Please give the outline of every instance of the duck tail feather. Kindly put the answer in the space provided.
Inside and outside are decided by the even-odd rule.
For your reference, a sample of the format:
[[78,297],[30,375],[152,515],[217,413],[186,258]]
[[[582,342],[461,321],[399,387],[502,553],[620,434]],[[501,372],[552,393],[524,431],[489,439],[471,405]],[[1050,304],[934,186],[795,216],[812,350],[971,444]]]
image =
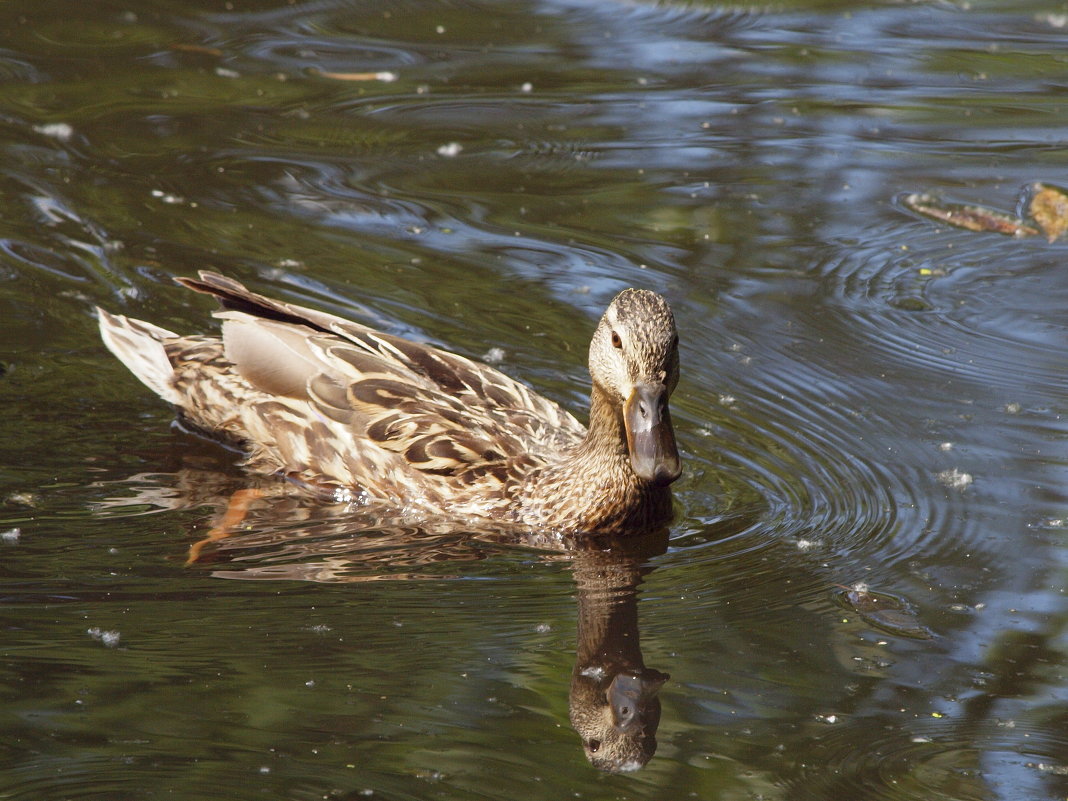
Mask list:
[[108,349],[143,383],[159,395],[164,400],[177,405],[179,399],[173,384],[173,366],[167,356],[163,340],[178,337],[172,332],[147,322],[109,313],[98,306],[97,310],[101,337]]

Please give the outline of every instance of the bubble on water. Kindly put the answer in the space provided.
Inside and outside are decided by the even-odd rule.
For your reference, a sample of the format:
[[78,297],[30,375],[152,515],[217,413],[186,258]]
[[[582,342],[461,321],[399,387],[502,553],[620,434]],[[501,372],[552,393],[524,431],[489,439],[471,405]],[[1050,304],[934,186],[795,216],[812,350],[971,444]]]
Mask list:
[[21,535],[21,530],[18,526],[10,529],[0,532],[0,540],[6,544],[17,544]]

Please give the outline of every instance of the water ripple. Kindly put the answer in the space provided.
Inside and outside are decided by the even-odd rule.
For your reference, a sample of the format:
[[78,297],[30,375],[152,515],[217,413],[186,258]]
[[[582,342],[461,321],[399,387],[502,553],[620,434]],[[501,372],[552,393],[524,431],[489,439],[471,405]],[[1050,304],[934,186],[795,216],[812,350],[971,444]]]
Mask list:
[[[974,234],[924,233],[901,246],[899,232],[893,231],[864,247],[838,251],[814,267],[825,298],[834,304],[853,337],[884,353],[890,364],[939,371],[954,378],[988,386],[1019,387],[1022,380],[1047,393],[1062,393],[1068,385],[1068,342],[1063,321],[1045,311],[1050,298],[1068,300],[1056,251],[1046,245]],[[859,345],[846,339],[842,345],[855,350]]]
[[879,735],[866,737],[862,745],[857,742],[856,731],[838,716],[830,725],[824,721],[809,728],[812,764],[800,766],[792,785],[804,788],[806,797],[813,795],[814,782],[821,797],[880,799],[923,798],[956,801],[991,797],[987,776],[995,764],[1007,761],[1015,766],[1008,770],[1017,774],[1013,797],[1040,797],[1043,784],[1050,789],[1058,780],[1065,738],[1047,722],[985,720],[975,728],[961,722],[917,716],[904,723],[876,717],[856,722]]
[[[910,479],[872,459],[864,437],[887,422],[879,418],[863,392],[836,382],[829,367],[822,371],[812,366],[761,364],[758,371],[749,370],[748,344],[736,343],[734,374],[730,394],[718,397],[711,424],[697,429],[708,437],[715,459],[696,457],[706,470],[719,471],[741,496],[761,498],[766,507],[761,518],[774,534],[770,541],[786,540],[803,549],[818,545],[831,553],[877,547],[894,536],[902,524],[902,510],[917,510],[921,516],[925,507]],[[687,416],[694,414],[685,400],[680,401],[680,412]]]

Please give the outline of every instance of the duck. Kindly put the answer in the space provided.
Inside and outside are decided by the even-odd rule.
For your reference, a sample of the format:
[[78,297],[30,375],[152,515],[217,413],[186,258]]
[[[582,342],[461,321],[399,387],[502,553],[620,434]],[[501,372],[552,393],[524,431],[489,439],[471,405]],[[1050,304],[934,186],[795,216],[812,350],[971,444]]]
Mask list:
[[241,450],[247,471],[278,477],[327,500],[364,505],[379,503],[415,516],[438,516],[473,526],[480,520],[572,534],[645,530],[668,523],[673,512],[670,486],[683,472],[668,403],[679,379],[679,339],[672,311],[662,295],[646,289],[627,288],[614,297],[594,330],[587,361],[592,382],[588,427],[557,404],[491,366],[321,311],[258,294],[233,278],[202,270],[197,277],[175,277],[178,284],[218,300],[221,335],[180,335],[152,323],[96,309],[103,343],[142,383],[174,407],[180,425]]

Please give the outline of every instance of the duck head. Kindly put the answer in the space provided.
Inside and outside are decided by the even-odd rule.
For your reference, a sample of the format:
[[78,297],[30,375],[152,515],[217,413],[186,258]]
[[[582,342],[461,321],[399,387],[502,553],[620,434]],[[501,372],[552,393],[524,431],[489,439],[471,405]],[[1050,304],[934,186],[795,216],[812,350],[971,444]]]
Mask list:
[[678,337],[672,312],[663,297],[652,291],[628,288],[615,297],[602,317],[591,342],[589,360],[591,378],[622,417],[631,467],[639,478],[655,486],[667,486],[681,475],[681,464],[667,402],[678,381],[679,372]]

